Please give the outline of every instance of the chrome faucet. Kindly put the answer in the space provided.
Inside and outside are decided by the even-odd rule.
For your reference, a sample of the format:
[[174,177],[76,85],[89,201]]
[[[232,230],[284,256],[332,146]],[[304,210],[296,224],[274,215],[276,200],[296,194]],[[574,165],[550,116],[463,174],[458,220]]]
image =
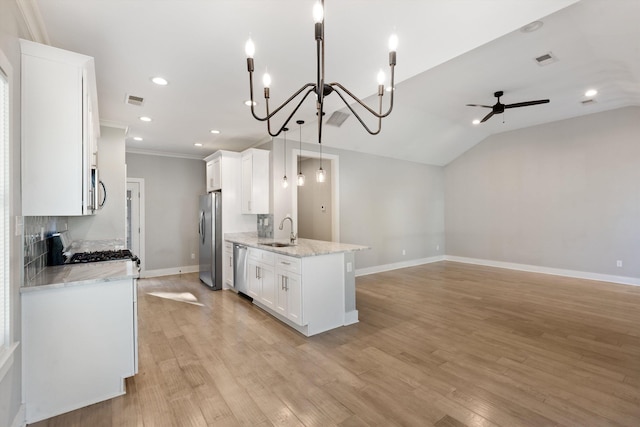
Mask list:
[[293,221],[292,219],[288,214],[281,222],[279,226],[279,230],[283,230],[283,225],[285,221],[285,220],[289,220],[291,224],[290,243],[293,244],[296,242],[297,237],[295,233],[293,231]]

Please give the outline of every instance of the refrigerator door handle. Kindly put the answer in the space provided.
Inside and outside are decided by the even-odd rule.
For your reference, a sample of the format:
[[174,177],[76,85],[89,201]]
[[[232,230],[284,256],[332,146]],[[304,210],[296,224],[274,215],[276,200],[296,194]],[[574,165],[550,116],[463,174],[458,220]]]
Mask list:
[[205,241],[205,215],[204,211],[201,211],[200,214],[199,228],[199,232],[202,242],[203,245]]

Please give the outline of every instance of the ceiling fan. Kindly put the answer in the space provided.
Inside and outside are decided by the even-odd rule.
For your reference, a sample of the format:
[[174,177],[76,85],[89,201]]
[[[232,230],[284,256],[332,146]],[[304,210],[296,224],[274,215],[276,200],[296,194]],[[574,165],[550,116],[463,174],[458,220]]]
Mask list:
[[516,103],[510,104],[502,104],[499,99],[504,95],[503,91],[498,91],[493,94],[497,99],[497,103],[492,106],[476,104],[465,104],[468,106],[481,107],[486,108],[490,108],[492,111],[485,116],[481,121],[481,124],[489,119],[495,114],[499,114],[504,113],[505,109],[528,106],[549,103],[550,101],[549,99],[530,101]]

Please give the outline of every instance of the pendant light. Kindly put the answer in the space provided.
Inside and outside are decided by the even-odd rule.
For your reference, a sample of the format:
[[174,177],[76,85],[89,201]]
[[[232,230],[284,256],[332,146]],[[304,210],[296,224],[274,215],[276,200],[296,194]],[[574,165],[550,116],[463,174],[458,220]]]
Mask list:
[[299,133],[300,131],[299,140],[299,146],[298,167],[297,184],[300,188],[300,186],[304,186],[305,182],[305,177],[301,169],[301,127],[303,123],[304,125],[304,120],[297,120],[296,122],[299,126]]
[[283,151],[284,155],[284,160],[283,165],[284,175],[282,181],[282,187],[287,189],[288,185],[288,180],[286,174],[286,151],[287,149],[286,136],[288,129],[287,127],[283,128],[284,136],[284,147]]
[[316,182],[320,183],[324,183],[326,179],[326,173],[322,167],[322,144],[318,144],[320,145],[320,157],[319,168],[316,172]]

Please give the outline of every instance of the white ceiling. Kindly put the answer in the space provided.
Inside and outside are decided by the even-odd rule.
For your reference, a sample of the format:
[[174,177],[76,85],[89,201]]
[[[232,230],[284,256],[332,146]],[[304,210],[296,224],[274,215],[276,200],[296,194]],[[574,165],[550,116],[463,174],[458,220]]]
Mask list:
[[[491,134],[640,103],[640,0],[327,0],[325,5],[326,73],[328,81],[338,81],[376,107],[376,73],[388,65],[387,38],[395,30],[400,38],[394,111],[383,123],[381,134],[370,136],[352,116],[340,128],[324,126],[324,145],[443,166]],[[127,127],[127,150],[204,157],[219,149],[238,151],[269,139],[265,123],[254,120],[244,102],[249,96],[244,43],[250,34],[256,45],[256,93],[259,98],[258,112],[264,112],[261,77],[266,67],[272,76],[271,109],[304,84],[315,81],[315,45],[311,12],[314,0],[36,0],[50,45],[95,57],[100,115],[102,122]],[[504,104],[549,97],[549,104],[512,109],[476,127],[470,123],[490,110],[464,106],[469,103],[494,105],[493,91],[504,90]],[[308,121],[303,130],[303,142],[317,142],[314,103],[310,98],[294,118]],[[585,107],[581,102],[588,87],[600,90],[595,103]],[[533,58],[551,51],[559,61],[540,67]],[[537,19],[545,23],[540,30],[527,34],[518,29]],[[327,118],[341,106],[334,94],[327,98]],[[143,107],[125,104],[126,94],[144,97]],[[149,80],[158,74],[169,80],[169,86],[158,87]],[[272,128],[278,128],[289,113],[275,119]],[[138,121],[142,114],[154,118],[150,124]],[[222,131],[218,136],[209,133],[210,128]],[[288,139],[298,141],[298,131]],[[144,137],[142,142],[133,141],[134,136]]]

